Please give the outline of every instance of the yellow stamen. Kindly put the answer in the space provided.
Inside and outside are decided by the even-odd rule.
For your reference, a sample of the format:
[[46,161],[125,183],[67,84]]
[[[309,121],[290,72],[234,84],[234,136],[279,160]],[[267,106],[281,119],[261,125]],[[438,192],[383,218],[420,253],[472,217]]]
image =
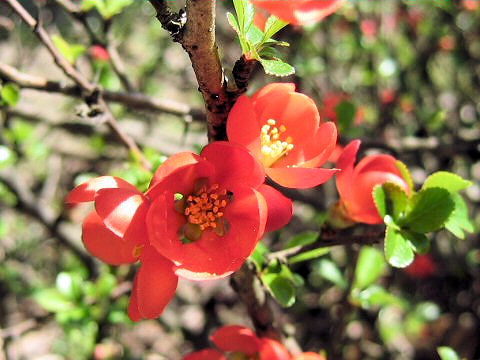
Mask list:
[[281,135],[287,130],[283,124],[277,127],[276,120],[272,119],[268,119],[266,124],[261,127],[261,144],[262,162],[264,166],[269,167],[282,157],[287,155],[294,147],[292,138],[288,137],[283,140],[280,139]]

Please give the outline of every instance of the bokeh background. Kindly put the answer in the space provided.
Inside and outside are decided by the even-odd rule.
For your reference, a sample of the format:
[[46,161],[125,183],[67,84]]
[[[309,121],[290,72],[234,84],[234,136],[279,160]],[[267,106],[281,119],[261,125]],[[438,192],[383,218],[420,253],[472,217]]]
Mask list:
[[[279,80],[296,82],[298,89],[315,99],[324,119],[339,121],[341,145],[354,138],[362,138],[364,153],[381,151],[392,154],[410,166],[416,184],[421,184],[429,173],[444,169],[454,172],[475,183],[465,193],[475,231],[462,241],[443,231],[435,236],[430,254],[406,270],[383,267],[375,283],[378,292],[351,295],[360,245],[338,246],[321,258],[291,266],[299,278],[296,303],[287,309],[275,305],[276,315],[305,350],[326,350],[332,359],[439,359],[435,349],[443,344],[451,346],[467,359],[480,359],[480,241],[478,236],[480,193],[480,1],[383,1],[346,1],[341,10],[314,26],[304,28],[288,27],[277,37],[292,44],[282,52],[296,70],[296,75]],[[125,314],[135,266],[109,267],[86,254],[81,242],[81,222],[89,207],[66,208],[62,201],[69,190],[90,177],[108,174],[120,176],[145,189],[152,175],[143,169],[99,118],[88,116],[88,109],[79,97],[18,87],[1,71],[2,97],[0,109],[0,359],[56,360],[65,359],[177,359],[192,350],[207,347],[209,332],[223,324],[251,325],[228,280],[201,283],[181,282],[177,295],[160,319],[132,323]],[[40,12],[44,26],[75,60],[78,68],[113,94],[140,93],[162,102],[156,106],[114,101],[110,102],[123,130],[133,137],[156,166],[179,150],[199,150],[207,141],[200,94],[186,53],[162,30],[148,1],[116,1],[120,12],[107,19],[94,8],[81,16],[93,33],[87,33],[79,20],[72,18],[58,0],[20,1],[35,16]],[[4,3],[0,2],[0,64],[7,64],[27,75],[70,84],[34,35]],[[295,199],[296,215],[289,227],[264,239],[268,247],[275,250],[299,235],[306,236],[322,226],[327,209],[338,199],[332,181],[315,190],[288,192]],[[217,2],[217,38],[227,74],[242,53],[224,14],[233,7],[230,1]],[[266,76],[259,67],[251,80],[250,92],[278,79]],[[115,66],[94,46],[96,41],[109,43]],[[183,2],[171,1],[171,6],[178,9]]]

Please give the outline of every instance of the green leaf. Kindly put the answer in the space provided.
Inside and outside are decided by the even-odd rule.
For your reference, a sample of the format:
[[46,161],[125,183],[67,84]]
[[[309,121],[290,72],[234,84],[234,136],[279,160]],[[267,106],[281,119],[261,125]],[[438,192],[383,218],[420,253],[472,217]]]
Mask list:
[[269,252],[267,247],[261,242],[258,244],[250,258],[254,263],[259,271],[261,271],[264,265],[265,261],[265,255]]
[[261,275],[261,279],[271,293],[274,298],[284,307],[288,307],[292,306],[295,302],[296,290],[293,282],[285,276],[280,274],[274,273],[269,273]]
[[452,348],[445,346],[437,348],[437,350],[441,359],[442,360],[460,360],[460,358],[458,354]]
[[391,305],[397,305],[402,307],[406,307],[406,301],[392,294],[382,287],[377,285],[372,285],[359,293],[353,296],[353,299],[358,301],[361,307],[365,309],[369,309],[373,307],[381,307]]
[[403,237],[407,239],[415,252],[419,254],[424,254],[428,252],[429,252],[431,243],[427,236],[425,234],[417,233],[409,231],[401,231]]
[[267,74],[276,76],[281,77],[287,76],[295,73],[295,70],[291,65],[280,60],[270,60],[260,59],[260,61],[264,69]]
[[400,220],[403,216],[407,208],[408,202],[408,196],[404,190],[398,185],[394,183],[388,182],[381,185],[377,185],[374,187],[372,195],[374,199],[375,204],[379,213],[383,219],[386,215],[390,215],[395,221]]
[[265,30],[264,41],[266,41],[273,37],[273,36],[286,26],[288,25],[288,22],[286,22],[280,19],[273,15],[270,15],[266,22],[265,26]]
[[7,147],[2,145],[0,145],[0,169],[6,167],[15,163],[17,159],[17,157],[15,153]]
[[451,194],[451,198],[453,199],[455,205],[453,211],[445,224],[445,228],[457,237],[461,239],[465,239],[465,232],[471,233],[475,231],[474,226],[469,217],[468,212],[468,208],[463,198],[458,194]]
[[421,233],[426,233],[438,230],[443,227],[443,226],[453,211],[455,205],[449,192],[444,189],[436,187],[424,189],[412,197],[410,206],[411,210],[401,225],[403,225],[416,232]]
[[101,13],[104,11],[105,5],[104,0],[83,0],[82,3],[82,7],[81,7],[83,11],[89,11],[94,8],[96,8],[99,13]]
[[407,240],[403,237],[401,233],[392,227],[387,225],[385,240],[385,256],[389,264],[395,267],[399,268],[403,268],[409,265],[413,262],[414,258],[414,254],[412,248]]
[[239,25],[236,18],[232,13],[228,12],[227,13],[227,18],[228,22],[230,25],[239,36],[241,34]]
[[354,288],[363,289],[370,285],[374,283],[385,273],[386,265],[384,257],[381,251],[373,247],[369,246],[363,246],[360,252],[357,263],[355,271],[354,285],[353,286]]
[[288,262],[290,263],[288,264],[293,264],[305,261],[307,261],[320,257],[329,253],[331,248],[327,247],[322,247],[320,248],[319,248],[304,252],[295,256],[291,257]]
[[404,163],[399,160],[397,160],[396,163],[397,168],[399,169],[401,173],[404,180],[406,181],[409,188],[413,190],[414,189],[414,185],[412,177],[410,172],[408,168]]
[[319,233],[314,231],[307,231],[296,235],[289,241],[285,247],[286,249],[298,246],[306,246],[312,244],[316,242],[319,236]]
[[452,193],[458,192],[467,188],[471,186],[472,182],[464,179],[458,175],[449,172],[443,171],[439,171],[429,176],[425,181],[421,189],[434,188],[436,187],[444,189]]
[[239,27],[241,34],[245,36],[249,28],[253,22],[255,11],[254,7],[249,1],[245,0],[233,0],[233,2],[237,16]]
[[71,44],[69,43],[59,35],[56,34],[51,37],[55,45],[60,52],[71,64],[75,64],[78,58],[84,54],[86,50],[86,46],[79,44]]
[[64,295],[54,288],[40,290],[33,294],[33,298],[46,310],[52,312],[62,312],[70,310],[74,308],[74,304]]
[[348,288],[348,283],[338,266],[332,261],[328,259],[323,259],[314,264],[313,271],[314,271],[327,280],[333,283],[339,287],[344,290]]
[[133,4],[133,0],[105,0],[105,4],[104,11],[100,13],[104,18],[108,19],[112,17],[121,13],[124,9],[125,8],[130,5]]
[[349,129],[354,122],[356,113],[356,108],[355,104],[350,101],[343,101],[338,105],[336,106],[335,111],[337,115],[339,126],[339,132],[342,134]]
[[256,47],[257,45],[261,44],[264,34],[263,33],[258,27],[252,24],[249,28],[246,34],[246,37],[249,42],[252,46],[252,47]]
[[0,98],[9,106],[15,106],[18,102],[20,99],[20,91],[19,87],[15,84],[11,83],[8,83],[3,86],[0,91]]

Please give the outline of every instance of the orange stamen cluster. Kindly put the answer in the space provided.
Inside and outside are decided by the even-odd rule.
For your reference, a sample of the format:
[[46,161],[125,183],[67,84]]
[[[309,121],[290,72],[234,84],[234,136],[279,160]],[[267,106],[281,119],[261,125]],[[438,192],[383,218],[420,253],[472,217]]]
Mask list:
[[219,219],[224,216],[224,210],[229,203],[229,195],[227,189],[221,189],[217,183],[210,186],[203,185],[193,194],[188,196],[186,200],[186,205],[184,213],[189,223],[198,225],[202,231],[209,229],[214,229],[217,227]]

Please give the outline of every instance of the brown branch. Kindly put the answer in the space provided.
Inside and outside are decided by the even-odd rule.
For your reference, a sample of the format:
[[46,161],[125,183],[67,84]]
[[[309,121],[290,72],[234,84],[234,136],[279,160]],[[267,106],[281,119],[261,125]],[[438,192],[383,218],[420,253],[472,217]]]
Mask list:
[[[202,120],[206,117],[202,109],[192,108],[189,105],[168,99],[154,98],[141,93],[120,92],[105,90],[101,93],[106,101],[119,103],[131,109],[151,111],[152,112],[160,112],[185,117],[190,117],[194,120]],[[82,89],[77,85],[67,85],[61,82],[53,81],[40,77],[24,73],[9,65],[0,62],[0,79],[17,84],[19,87],[54,93],[75,97],[82,97]]]
[[54,45],[50,37],[46,31],[25,9],[17,0],[6,0],[6,2],[22,19],[33,31],[50,53],[56,63],[70,79],[71,79],[82,89],[85,100],[88,105],[96,104],[102,113],[107,123],[112,130],[122,141],[129,149],[133,155],[139,159],[145,168],[151,168],[151,165],[131,137],[123,132],[97,86],[91,82],[71,64],[65,58]]

